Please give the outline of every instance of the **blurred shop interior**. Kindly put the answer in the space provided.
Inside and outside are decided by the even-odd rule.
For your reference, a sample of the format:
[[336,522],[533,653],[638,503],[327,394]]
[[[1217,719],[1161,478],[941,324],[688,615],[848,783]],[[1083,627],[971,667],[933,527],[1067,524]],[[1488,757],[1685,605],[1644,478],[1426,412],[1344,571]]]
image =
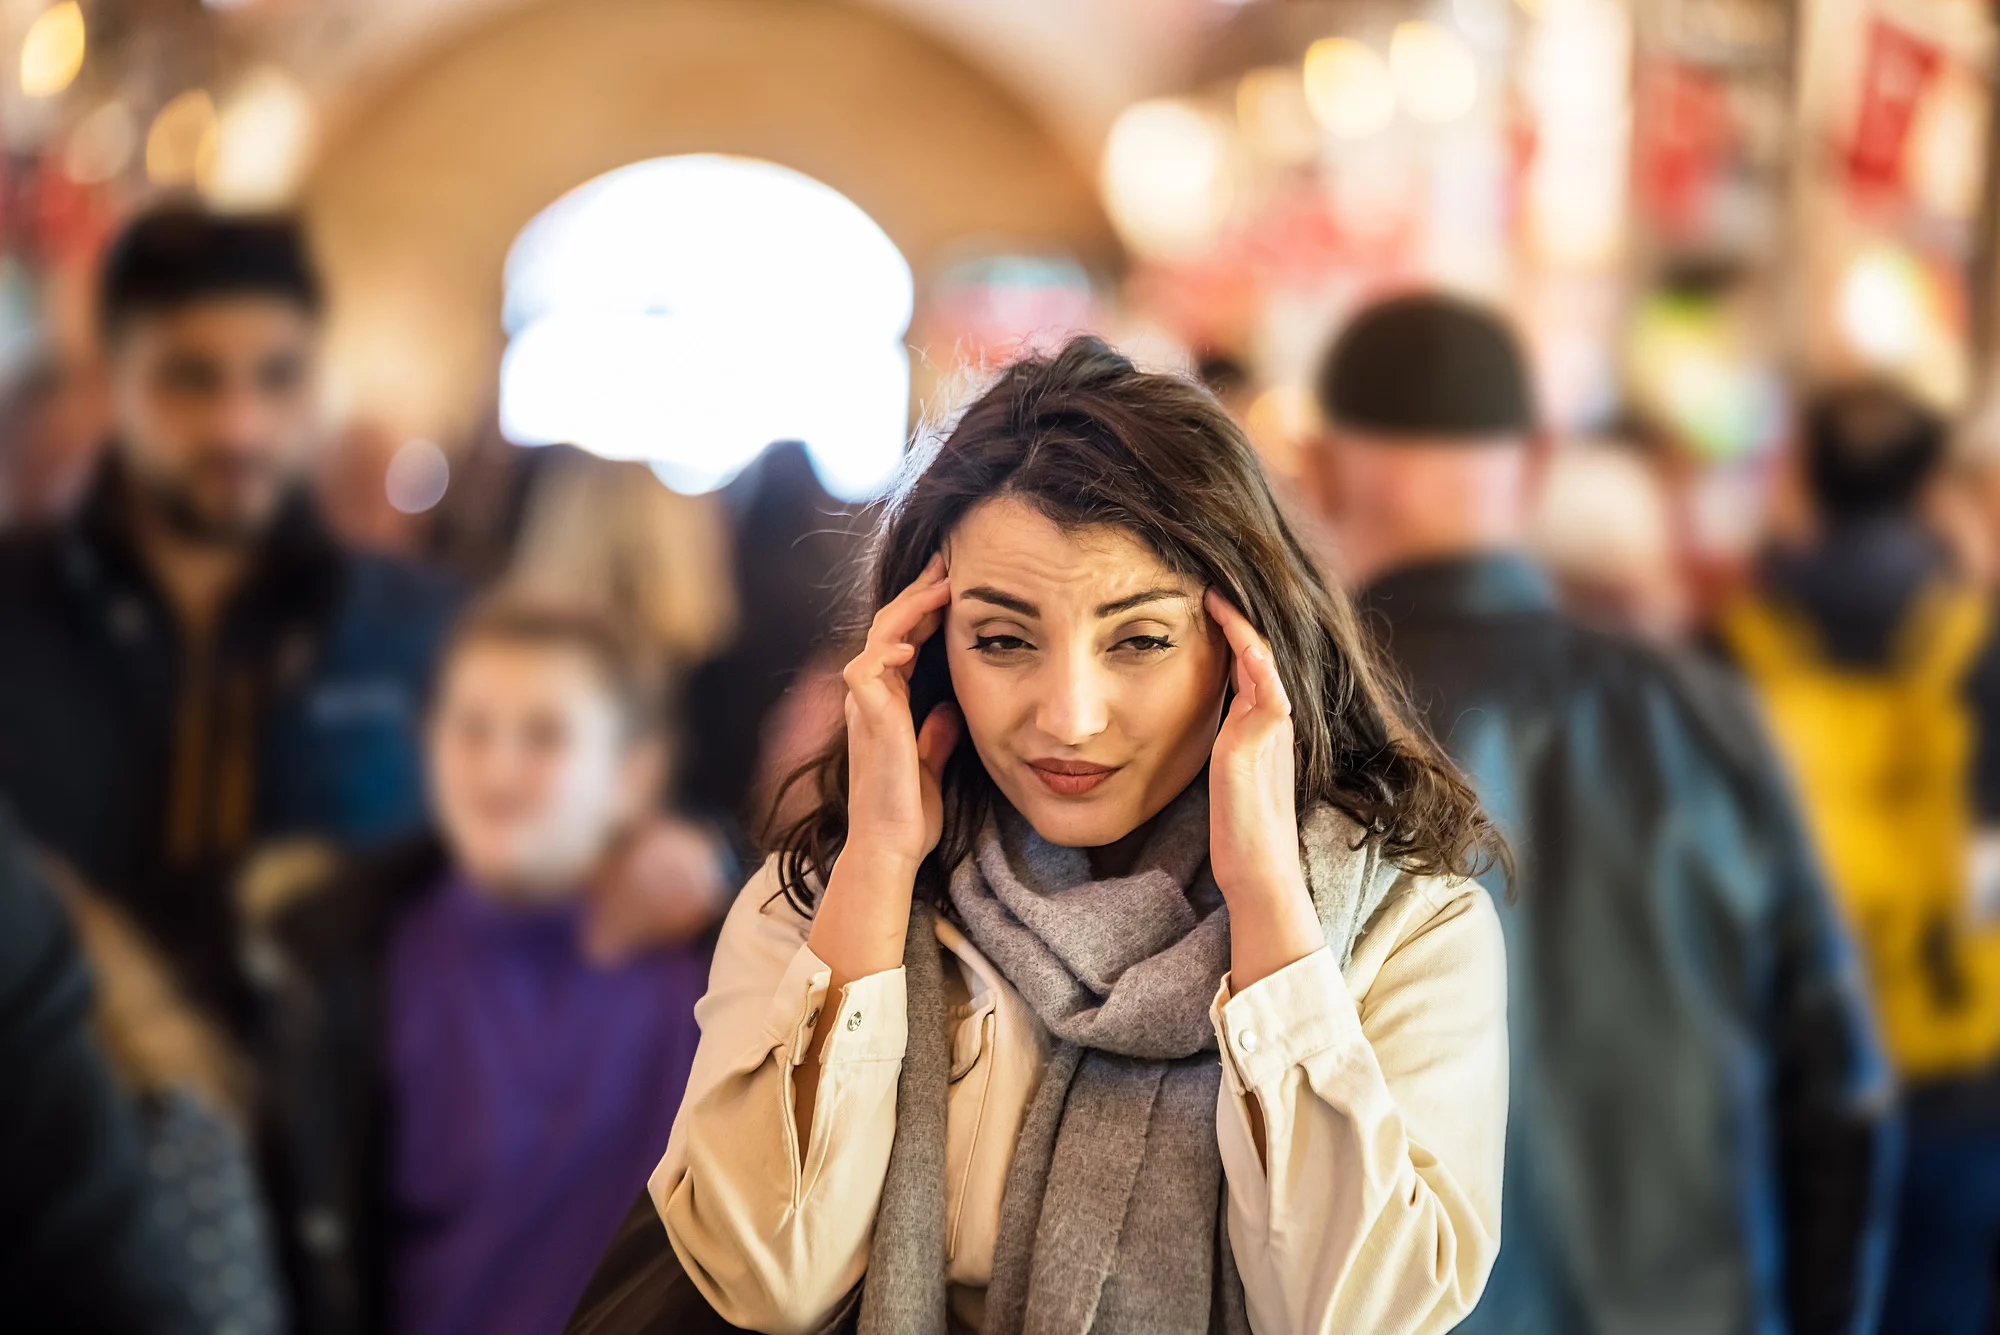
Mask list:
[[[1922,492],[1921,555],[1991,600],[2000,565],[2000,11],[1988,0],[0,0],[0,536],[103,509],[138,532],[141,506],[121,490],[95,288],[111,237],[160,201],[196,195],[214,211],[301,218],[326,289],[288,297],[311,314],[293,396],[304,436],[328,564],[362,558],[456,593],[520,583],[573,600],[648,651],[638,723],[660,722],[659,807],[577,862],[595,921],[632,909],[633,992],[601,1029],[672,1066],[659,1122],[606,1180],[619,1210],[658,1157],[693,1059],[692,1019],[721,915],[761,856],[771,795],[820,800],[780,785],[844,718],[834,616],[867,513],[923,439],[1016,357],[1096,331],[1142,366],[1199,375],[1246,431],[1298,526],[1341,569],[1336,523],[1313,511],[1333,439],[1317,416],[1326,350],[1355,312],[1398,290],[1443,286],[1505,312],[1527,346],[1541,430],[1503,433],[1534,461],[1503,489],[1566,608],[1655,640],[1705,648],[1768,552],[1815,530],[1798,447],[1818,391],[1890,380],[1921,402],[1905,419],[1948,485]],[[243,567],[279,550],[276,523],[219,564],[254,614],[240,680],[208,669],[220,612],[165,649],[170,603],[85,590],[0,661],[35,668],[0,694],[1,805],[56,812],[29,833],[75,863],[117,840],[108,811],[130,789],[131,904],[214,928],[216,974],[251,998],[258,931],[286,905],[271,876],[340,900],[335,858],[382,832],[253,808],[252,778],[334,775],[297,789],[424,823],[430,654],[446,620],[398,604],[348,642]],[[1734,820],[1733,758],[1710,783],[1585,766],[1584,796],[1667,793],[1637,819],[1630,877],[1577,877],[1632,892],[1602,939],[1647,944],[1664,921],[1693,943],[1634,956],[1657,992],[1548,993],[1556,1019],[1600,1010],[1622,1056],[1659,1057],[1615,1025],[1683,1004],[1728,1089],[1756,1090],[1748,1150],[1719,1167],[1662,1151],[1589,1161],[1666,1262],[1640,1276],[1662,1302],[1719,1289],[1676,1246],[1715,1228],[1706,1213],[1664,1247],[1642,1166],[1763,1192],[1776,1138],[1759,1124],[1794,1067],[1737,1041],[1703,969],[1811,988],[1758,952],[1797,945],[1738,892],[1762,878],[1812,897],[1713,830]],[[2000,886],[2000,640],[1983,620],[1973,681],[1984,731],[1976,823],[1957,680],[1923,697],[1941,718],[1918,756],[1897,678],[1879,693],[1877,753],[1855,742],[1852,664],[1810,665],[1829,707],[1803,730],[1831,756],[1837,833],[1950,789],[1946,824],[1881,822],[1892,889],[1927,840],[1940,897],[1977,878],[1984,1034],[1977,1179],[1940,1154],[1934,1176],[1999,1221]],[[509,1178],[593,1137],[519,1134],[495,1173],[536,1252],[558,1235],[577,1250],[541,1295],[565,1312],[598,1251],[521,1203]],[[544,1107],[526,1096],[476,1102],[420,1044],[410,1084],[437,1101],[438,1145],[483,1148],[468,1119]],[[1896,981],[1963,998],[1942,911],[1894,937]],[[1600,1153],[1592,1120],[1649,1127],[1644,1088],[1599,1100],[1604,1046],[1586,1046],[1575,1163]],[[339,1252],[340,1216],[274,1196],[289,1260]],[[1601,811],[1527,830],[1588,871]],[[322,690],[301,664],[333,642],[387,664]],[[1838,1185],[1882,1170],[1843,1141],[1799,1177]],[[605,1114],[628,1112],[643,1063],[599,1060]],[[81,741],[129,698],[154,711],[91,759]],[[502,1247],[503,1263],[446,1277],[504,1307],[496,1277],[536,1279]],[[593,988],[627,962],[594,944],[561,966]],[[1571,719],[1593,755],[1621,750],[1592,697]],[[1680,1087],[1657,1101],[1717,1137],[1726,1118]],[[148,696],[66,639],[94,654],[163,664]],[[1857,1059],[1825,1086],[1886,1116]],[[48,578],[0,588],[0,612],[41,610]],[[1745,1194],[1729,1224],[1764,1227],[1776,1197]],[[477,880],[431,870],[419,888],[442,904]],[[1729,1262],[1776,1275],[1792,1237]],[[548,1028],[540,1041],[582,1069],[593,1052]],[[419,1150],[397,1183],[422,1197],[432,1163]],[[1867,1288],[1860,1278],[1805,1274],[1804,1291]],[[1856,973],[1828,928],[1825,977]],[[535,1084],[561,1113],[579,1081]],[[1801,847],[1777,780],[1772,820]],[[1830,603],[1864,602],[1837,570]],[[1612,670],[1606,699],[1640,699]]]
[[[1888,370],[1953,411],[1975,409],[1991,374],[1993,16],[1973,0],[1434,0],[1430,3],[1178,0],[1028,0],[1000,7],[943,0],[620,0],[307,3],[303,0],[12,0],[0,21],[20,68],[0,93],[7,147],[0,193],[0,378],[84,357],[90,266],[109,228],[151,194],[193,188],[221,207],[301,207],[333,287],[330,384],[342,447],[330,464],[352,528],[404,544],[481,441],[572,442],[604,457],[645,459],[677,491],[711,491],[777,438],[804,439],[829,491],[857,499],[881,487],[912,425],[1026,340],[1051,330],[1097,327],[1156,362],[1213,369],[1278,474],[1310,421],[1309,369],[1344,312],[1377,290],[1431,278],[1499,300],[1534,343],[1546,417],[1566,441],[1623,433],[1668,451],[1685,485],[1667,524],[1715,562],[1750,540],[1797,385],[1856,369]],[[97,433],[89,405],[35,397],[40,447],[11,504],[34,509],[65,488]],[[1616,492],[1615,469],[1577,484]]]

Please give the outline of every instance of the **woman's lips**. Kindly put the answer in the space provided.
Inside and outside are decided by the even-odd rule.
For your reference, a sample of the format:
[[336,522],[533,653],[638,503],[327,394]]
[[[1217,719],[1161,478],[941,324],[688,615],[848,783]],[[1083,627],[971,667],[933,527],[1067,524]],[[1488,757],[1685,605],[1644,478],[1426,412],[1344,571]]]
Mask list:
[[1065,760],[1035,760],[1028,763],[1039,779],[1053,792],[1062,796],[1079,796],[1093,790],[1117,772],[1117,767]]

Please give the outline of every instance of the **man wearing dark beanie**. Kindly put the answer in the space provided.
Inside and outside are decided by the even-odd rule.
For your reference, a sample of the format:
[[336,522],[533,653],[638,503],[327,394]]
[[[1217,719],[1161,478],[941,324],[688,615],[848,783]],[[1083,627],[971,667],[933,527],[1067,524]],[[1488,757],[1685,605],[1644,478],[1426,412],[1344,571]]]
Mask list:
[[1545,440],[1536,427],[1530,379],[1515,337],[1500,316],[1463,300],[1420,292],[1363,309],[1328,352],[1317,388],[1329,432],[1310,455],[1307,482],[1370,619],[1431,728],[1470,773],[1517,855],[1513,894],[1493,885],[1509,939],[1513,1083],[1501,1254],[1479,1307],[1460,1329],[1480,1335],[1687,1335],[1869,1331],[1879,1301],[1889,1193],[1890,1092],[1844,936],[1753,712],[1736,684],[1711,666],[1583,626],[1561,613],[1551,584],[1525,552],[1529,506]]

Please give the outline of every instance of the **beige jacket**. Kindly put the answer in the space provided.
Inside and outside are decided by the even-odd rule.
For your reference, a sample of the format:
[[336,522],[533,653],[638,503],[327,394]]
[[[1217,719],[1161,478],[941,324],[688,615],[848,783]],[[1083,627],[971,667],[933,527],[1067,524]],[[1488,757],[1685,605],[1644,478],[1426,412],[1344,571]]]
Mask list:
[[[1226,976],[1211,1009],[1225,1069],[1216,1122],[1228,1198],[1229,1234],[1256,1332],[1365,1331],[1373,1335],[1448,1331],[1475,1304],[1497,1252],[1507,1083],[1503,952],[1496,912],[1478,884],[1403,876],[1358,939],[1344,978],[1324,949],[1232,996]],[[702,1035],[686,1097],[650,1189],[678,1257],[707,1300],[733,1325],[773,1333],[811,1331],[862,1275],[894,1133],[896,1088],[906,1031],[902,969],[856,980],[836,1000],[841,1017],[824,1046],[817,1100],[802,1156],[791,1082],[825,1003],[830,971],[805,945],[810,923],[787,903],[768,864],[742,891],[720,934],[708,992],[695,1008]],[[991,1270],[1003,1186],[1025,1110],[1045,1062],[1048,1035],[1014,989],[959,931],[941,921],[953,1036],[947,1156],[948,1275],[955,1321],[977,1330]],[[1259,1157],[1246,1111],[1253,1096],[1263,1112],[1267,1156]]]

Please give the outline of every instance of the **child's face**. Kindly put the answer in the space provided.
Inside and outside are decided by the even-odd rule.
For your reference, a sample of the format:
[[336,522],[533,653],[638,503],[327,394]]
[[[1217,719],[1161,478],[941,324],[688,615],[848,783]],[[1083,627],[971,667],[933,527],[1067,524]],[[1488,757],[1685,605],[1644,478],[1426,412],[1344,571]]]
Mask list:
[[433,798],[445,841],[462,871],[487,890],[515,898],[545,898],[577,888],[623,825],[641,811],[653,773],[652,748],[633,742],[615,700],[585,653],[565,646],[495,641],[466,644],[447,663],[430,729],[428,755]]

